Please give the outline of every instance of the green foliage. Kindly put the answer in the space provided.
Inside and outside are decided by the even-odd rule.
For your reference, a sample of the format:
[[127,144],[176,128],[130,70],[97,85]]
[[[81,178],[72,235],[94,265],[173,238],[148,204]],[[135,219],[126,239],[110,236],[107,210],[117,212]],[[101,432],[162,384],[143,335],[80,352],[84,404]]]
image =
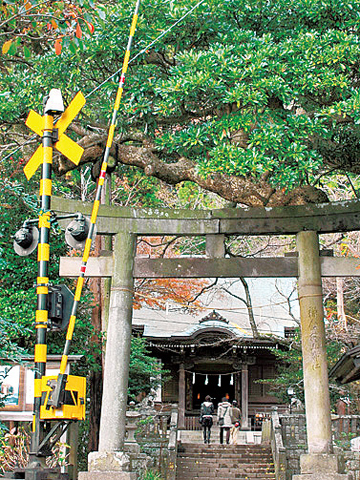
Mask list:
[[[315,184],[328,166],[351,170],[358,159],[360,134],[360,95],[356,79],[359,66],[359,36],[357,31],[359,0],[283,1],[256,2],[249,0],[224,1],[220,9],[217,1],[209,0],[201,5],[182,23],[156,43],[154,47],[130,64],[117,130],[130,138],[129,144],[138,145],[136,138],[128,134],[142,132],[155,143],[160,159],[170,164],[181,155],[194,161],[198,175],[207,177],[215,173],[230,174],[259,181],[265,174],[272,187],[288,190],[307,183]],[[70,45],[59,57],[44,48],[41,55],[33,55],[25,62],[9,63],[9,54],[2,58],[7,72],[0,81],[2,101],[0,105],[0,135],[14,134],[14,124],[32,108],[40,111],[43,94],[53,87],[61,88],[66,102],[81,88],[85,94],[105,80],[103,87],[90,97],[80,117],[86,124],[105,129],[110,117],[111,99],[117,88],[117,77],[108,79],[121,66],[134,4],[126,0],[120,4],[80,2],[82,11],[97,18],[94,34],[82,39],[62,40]],[[166,2],[151,0],[140,11],[132,56],[136,54],[190,9],[195,1]],[[56,2],[51,8],[57,8],[64,2]]]
[[[295,336],[288,345],[281,349],[272,348],[271,350],[278,360],[277,365],[277,373],[276,378],[258,381],[270,386],[269,394],[275,396],[283,403],[287,404],[290,400],[286,390],[291,386],[294,391],[294,397],[300,400],[304,403],[304,392],[303,373],[302,354],[300,330],[298,330]],[[344,352],[345,346],[344,342],[334,336],[330,325],[327,332],[326,352],[328,361],[329,368],[333,366],[339,359]],[[330,396],[331,408],[334,413],[336,412],[336,404],[339,398],[344,396],[345,394],[349,396],[350,400],[356,400],[358,395],[357,388],[353,385],[343,386],[340,388],[330,380],[329,386],[330,388]]]
[[259,383],[263,383],[270,386],[269,394],[277,397],[281,403],[289,404],[289,397],[286,390],[291,386],[294,390],[294,396],[303,402],[304,402],[303,374],[302,357],[300,338],[299,332],[289,347],[284,347],[284,349],[280,349],[272,348],[271,350],[277,359],[277,373],[275,378],[259,381]]
[[342,453],[344,451],[350,451],[351,449],[351,440],[356,437],[357,437],[357,433],[351,432],[340,432],[339,437],[334,439],[334,444],[341,449]]
[[[0,336],[1,340],[0,349],[0,365],[3,364],[9,365],[9,361],[12,362],[22,363],[22,356],[27,354],[29,352],[24,348],[20,347],[17,341],[18,337],[29,336],[31,333],[31,329],[27,327],[22,327],[16,323],[8,319],[0,314]],[[6,377],[9,369],[6,369],[0,376],[0,387]],[[7,396],[0,393],[0,407],[2,407]],[[3,427],[0,422],[0,434],[3,429]]]
[[19,324],[1,315],[0,318],[0,334],[2,341],[0,347],[0,357],[2,360],[19,361],[21,356],[26,354],[27,350],[15,343],[14,339],[28,336],[32,330],[28,326]]
[[130,369],[128,395],[129,393],[129,400],[134,399],[141,393],[149,394],[153,390],[155,390],[165,380],[164,376],[169,372],[162,369],[157,359],[151,356],[146,344],[146,340],[141,337],[132,337],[131,344]]
[[139,480],[164,480],[160,473],[157,472],[153,470],[145,470],[140,476]]

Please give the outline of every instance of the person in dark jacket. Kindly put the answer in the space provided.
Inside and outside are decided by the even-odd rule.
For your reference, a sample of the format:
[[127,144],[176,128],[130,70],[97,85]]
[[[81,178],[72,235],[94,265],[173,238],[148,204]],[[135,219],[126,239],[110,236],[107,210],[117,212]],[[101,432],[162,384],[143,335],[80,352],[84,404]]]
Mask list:
[[201,404],[200,413],[200,422],[203,428],[203,433],[204,443],[210,444],[211,428],[213,424],[214,405],[211,401],[211,396],[207,395],[204,402]]

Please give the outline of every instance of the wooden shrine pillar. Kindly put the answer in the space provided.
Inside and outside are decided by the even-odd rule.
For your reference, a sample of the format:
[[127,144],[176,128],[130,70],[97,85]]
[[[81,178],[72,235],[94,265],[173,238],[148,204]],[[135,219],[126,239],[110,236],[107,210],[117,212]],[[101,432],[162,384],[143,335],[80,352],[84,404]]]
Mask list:
[[244,362],[241,367],[241,430],[249,430],[249,416],[248,412],[249,400],[249,390],[248,367],[248,363]]
[[178,428],[180,429],[184,429],[185,427],[185,414],[186,392],[186,388],[185,367],[183,362],[179,366],[179,383],[178,387],[179,391],[178,417]]

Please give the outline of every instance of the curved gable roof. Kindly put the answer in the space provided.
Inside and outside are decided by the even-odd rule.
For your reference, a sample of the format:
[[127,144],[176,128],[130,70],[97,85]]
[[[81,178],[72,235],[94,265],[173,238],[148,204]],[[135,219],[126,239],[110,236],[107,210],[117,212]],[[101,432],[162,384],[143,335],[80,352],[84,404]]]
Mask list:
[[243,329],[234,324],[230,324],[228,320],[223,317],[217,312],[214,310],[210,314],[200,320],[198,324],[192,326],[184,331],[172,334],[169,338],[174,339],[179,339],[188,340],[197,338],[202,335],[218,333],[232,338],[251,337],[251,335]]

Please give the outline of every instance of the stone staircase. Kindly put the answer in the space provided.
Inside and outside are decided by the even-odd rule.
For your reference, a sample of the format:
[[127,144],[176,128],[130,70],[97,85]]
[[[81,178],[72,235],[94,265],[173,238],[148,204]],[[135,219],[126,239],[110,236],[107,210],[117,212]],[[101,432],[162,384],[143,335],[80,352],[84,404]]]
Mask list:
[[217,443],[202,445],[198,443],[193,444],[187,443],[180,443],[178,450],[176,480],[189,480],[200,479],[204,480],[213,479],[262,480],[275,480],[274,467],[270,447],[265,445],[221,445]]
[[[178,430],[178,440],[182,443],[196,443],[203,444],[203,434],[202,430],[195,431],[185,430]],[[242,431],[238,433],[238,444],[261,444],[261,431]],[[211,430],[211,443],[219,443],[219,426],[213,426]]]

